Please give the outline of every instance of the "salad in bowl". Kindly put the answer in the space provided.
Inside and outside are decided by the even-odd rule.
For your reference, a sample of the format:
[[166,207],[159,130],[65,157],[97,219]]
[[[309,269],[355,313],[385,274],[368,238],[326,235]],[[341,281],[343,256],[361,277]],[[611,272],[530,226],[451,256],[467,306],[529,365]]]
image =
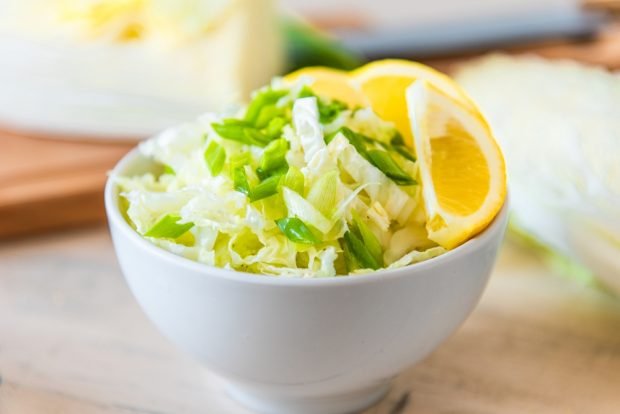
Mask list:
[[504,203],[506,192],[504,160],[488,126],[474,104],[449,78],[424,66],[406,61],[381,61],[349,73],[323,68],[305,68],[256,91],[248,105],[232,107],[222,113],[207,113],[191,123],[169,129],[140,145],[139,152],[159,167],[144,174],[113,174],[112,179],[119,188],[122,208],[128,223],[144,238],[163,249],[210,266],[263,275],[310,278],[320,278],[359,274],[384,269],[394,269],[436,257],[462,244],[485,228],[495,217]]
[[216,114],[207,114],[192,123],[164,131],[126,155],[113,170],[105,190],[106,209],[115,250],[127,283],[144,311],[162,333],[227,382],[226,389],[233,398],[256,411],[277,414],[332,414],[357,412],[383,398],[393,377],[429,354],[461,324],[476,305],[490,275],[507,223],[506,185],[503,157],[484,118],[477,108],[451,79],[422,65],[403,61],[374,62],[350,73],[321,68],[302,69],[256,92],[249,104]]

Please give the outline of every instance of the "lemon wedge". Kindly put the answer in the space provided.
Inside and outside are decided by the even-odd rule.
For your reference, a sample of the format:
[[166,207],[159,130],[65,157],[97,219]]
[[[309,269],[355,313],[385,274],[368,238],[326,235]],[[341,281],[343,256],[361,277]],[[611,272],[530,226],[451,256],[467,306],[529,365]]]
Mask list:
[[333,99],[339,100],[352,107],[361,106],[366,106],[368,102],[361,92],[355,88],[351,81],[349,73],[340,70],[322,67],[310,67],[301,69],[290,74],[285,77],[284,81],[289,84],[294,83],[304,78],[309,79],[312,88],[314,92],[322,96],[327,96]]
[[424,80],[418,80],[406,89],[406,105],[418,161],[427,220],[426,227],[429,238],[444,247],[450,249],[464,242],[486,227],[496,215],[504,203],[506,192],[506,179],[504,159],[488,125],[481,114]]
[[350,73],[352,85],[368,99],[372,108],[381,118],[393,122],[407,142],[411,144],[412,140],[405,98],[405,91],[415,80],[425,80],[462,105],[474,109],[473,105],[463,90],[447,76],[423,64],[402,60],[391,59],[372,62]]

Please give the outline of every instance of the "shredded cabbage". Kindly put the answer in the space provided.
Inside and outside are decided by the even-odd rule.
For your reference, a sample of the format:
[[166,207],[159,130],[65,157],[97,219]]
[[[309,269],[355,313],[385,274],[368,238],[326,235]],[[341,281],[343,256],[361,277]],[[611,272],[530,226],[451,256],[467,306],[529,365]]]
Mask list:
[[[156,245],[177,254],[209,265],[259,274],[293,277],[328,277],[369,272],[381,267],[395,268],[431,258],[446,251],[429,241],[425,230],[421,194],[416,181],[418,174],[415,157],[409,154],[393,124],[381,119],[369,108],[348,109],[345,104],[316,96],[307,86],[300,84],[288,88],[275,81],[272,86],[257,91],[248,107],[224,114],[207,114],[192,123],[165,131],[140,145],[140,151],[160,166],[143,175],[114,177],[121,191],[128,221],[144,237]],[[399,181],[373,157],[378,153],[409,180]]]
[[620,78],[618,74],[568,61],[551,61],[540,58],[492,55],[464,66],[458,75],[458,80],[481,106],[506,154],[511,196],[511,232],[541,252],[560,272],[588,281],[594,276],[620,295],[620,104]]

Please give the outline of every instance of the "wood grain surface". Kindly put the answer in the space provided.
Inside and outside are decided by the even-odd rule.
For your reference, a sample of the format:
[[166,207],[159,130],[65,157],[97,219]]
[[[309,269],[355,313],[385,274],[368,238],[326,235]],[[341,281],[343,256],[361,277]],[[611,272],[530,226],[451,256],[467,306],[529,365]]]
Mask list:
[[117,143],[113,144],[82,141],[54,140],[0,130],[0,239],[36,232],[103,221],[104,215],[102,193],[107,171],[135,144]]
[[[248,414],[246,410],[227,398],[220,381],[163,339],[138,308],[120,274],[106,229],[100,228],[0,244],[0,414]],[[364,414],[469,414],[502,413],[615,414],[620,412],[620,301],[601,292],[548,272],[536,258],[512,245],[506,245],[480,304],[465,324],[429,357],[397,378],[388,396]]]

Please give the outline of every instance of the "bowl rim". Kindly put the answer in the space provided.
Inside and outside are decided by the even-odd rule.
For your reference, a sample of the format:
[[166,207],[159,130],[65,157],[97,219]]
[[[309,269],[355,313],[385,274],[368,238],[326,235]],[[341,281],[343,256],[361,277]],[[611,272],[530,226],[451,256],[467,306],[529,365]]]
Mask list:
[[413,277],[415,273],[423,273],[433,269],[443,264],[458,260],[485,245],[499,232],[503,232],[508,218],[509,202],[508,191],[501,208],[489,225],[471,239],[453,249],[433,258],[424,261],[393,269],[384,269],[376,271],[343,277],[308,278],[291,276],[276,276],[237,271],[209,265],[175,254],[151,243],[136,232],[123,217],[119,208],[117,186],[114,177],[131,165],[137,159],[142,156],[138,146],[126,153],[123,157],[109,173],[104,190],[104,202],[109,228],[115,227],[127,239],[133,244],[160,259],[190,271],[201,274],[207,277],[215,277],[245,283],[262,285],[291,286],[312,286],[317,287],[337,285],[353,285],[361,283],[371,283],[403,276]]

